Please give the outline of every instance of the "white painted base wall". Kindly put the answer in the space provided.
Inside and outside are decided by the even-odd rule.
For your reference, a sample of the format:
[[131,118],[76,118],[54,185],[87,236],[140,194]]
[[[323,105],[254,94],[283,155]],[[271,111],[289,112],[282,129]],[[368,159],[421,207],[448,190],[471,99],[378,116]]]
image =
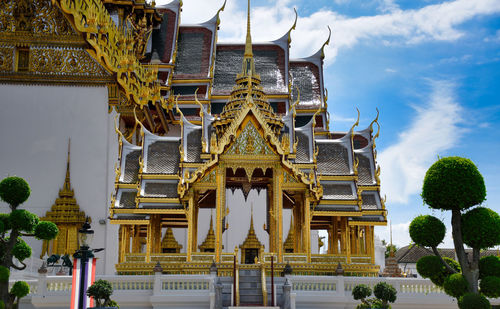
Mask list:
[[[95,231],[95,238],[92,244],[93,248],[105,248],[105,252],[96,254],[102,260],[97,263],[97,274],[113,274],[118,242],[118,227],[99,223],[99,219],[107,219],[110,196],[114,189],[114,166],[117,159],[117,140],[113,125],[114,112],[108,114],[108,95],[106,87],[38,86],[32,85],[0,85],[0,178],[15,175],[25,178],[30,185],[32,192],[30,198],[22,207],[43,217],[54,203],[65,177],[68,141],[71,137],[71,182],[80,209],[92,218],[92,227]],[[26,238],[33,251],[33,255],[38,258],[41,251],[42,241]],[[8,206],[0,201],[0,212],[8,212]]]

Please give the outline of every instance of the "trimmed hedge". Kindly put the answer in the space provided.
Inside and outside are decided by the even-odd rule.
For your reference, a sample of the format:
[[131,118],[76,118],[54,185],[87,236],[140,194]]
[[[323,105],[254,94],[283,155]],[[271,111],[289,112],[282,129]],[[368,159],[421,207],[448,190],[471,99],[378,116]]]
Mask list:
[[432,208],[437,209],[454,210],[463,210],[482,203],[485,199],[486,195],[486,190],[483,178],[474,163],[469,159],[458,157],[446,157],[438,160],[427,170],[424,180],[422,195],[423,201]]
[[443,287],[446,293],[447,294],[453,297],[458,298],[462,296],[467,292],[468,288],[468,283],[464,276],[462,274],[456,273],[458,274],[454,274],[450,275],[444,280]]
[[462,234],[464,243],[470,247],[474,248],[485,249],[493,247],[500,244],[500,216],[492,210],[484,207],[477,207],[462,215]]
[[0,198],[5,202],[15,208],[19,205],[23,203],[29,198],[31,191],[28,183],[22,178],[16,176],[12,176],[4,179],[0,182]]
[[460,298],[458,302],[458,305],[460,309],[491,309],[491,305],[486,297],[480,294],[471,293],[467,293],[460,297]]
[[409,227],[409,231],[411,239],[419,246],[430,247],[436,247],[443,241],[446,232],[446,228],[443,222],[437,218],[429,215],[422,215],[413,219]]

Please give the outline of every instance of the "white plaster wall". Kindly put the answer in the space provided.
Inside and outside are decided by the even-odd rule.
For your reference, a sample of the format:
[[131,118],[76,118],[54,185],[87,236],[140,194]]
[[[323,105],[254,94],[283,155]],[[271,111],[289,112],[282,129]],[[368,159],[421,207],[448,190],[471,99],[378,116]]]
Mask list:
[[[259,193],[255,188],[250,191],[246,201],[245,200],[242,190],[238,189],[233,192],[227,188],[226,193],[226,204],[229,208],[229,213],[226,219],[230,228],[223,233],[224,252],[234,252],[234,248],[240,246],[246,238],[250,227],[251,209],[253,204],[253,210],[254,228],[258,239],[264,246],[267,253],[269,250],[269,238],[267,233],[263,228],[266,221],[267,190],[262,189]],[[239,250],[239,254],[241,258],[241,253]]]
[[[252,205],[253,205],[254,221],[254,229],[259,240],[265,247],[265,251],[269,252],[269,238],[268,234],[263,227],[266,221],[266,216],[267,190],[261,190],[259,194],[255,188],[251,190],[246,202],[242,190],[238,189],[233,192],[227,188],[226,193],[226,204],[229,208],[229,214],[227,220],[230,228],[223,233],[223,238],[224,252],[234,252],[234,246],[238,247],[245,241],[250,225],[250,217]],[[215,209],[199,209],[198,226],[198,231],[197,235],[198,239],[197,247],[204,241],[208,232],[210,221],[210,217],[213,216],[215,228]],[[284,243],[289,233],[292,213],[292,209],[283,209],[283,234],[282,238]],[[311,240],[316,239],[314,243],[317,251],[317,231],[312,231]],[[239,256],[241,257],[240,251]]]
[[[32,193],[29,199],[22,207],[42,216],[49,210],[57,197],[65,177],[68,138],[71,138],[71,181],[80,209],[92,218],[92,227],[96,233],[91,247],[98,248],[106,248],[105,252],[98,253],[97,273],[114,273],[117,253],[117,227],[111,227],[107,224],[100,224],[99,219],[107,219],[114,178],[114,165],[117,158],[117,142],[113,127],[113,114],[108,114],[107,87],[38,86],[30,85],[0,85],[0,146],[0,179],[10,175],[15,175],[25,178],[31,186]],[[32,248],[34,256],[39,256],[42,242],[34,239],[27,239]],[[0,202],[0,211],[7,212],[7,206]]]
[[177,242],[182,245],[182,247],[180,251],[180,253],[186,253],[187,247],[187,229],[185,228],[172,228],[172,231]]
[[196,250],[199,251],[198,246],[202,244],[204,241],[208,232],[209,228],[210,221],[210,217],[213,216],[214,231],[215,233],[215,209],[200,208],[198,214],[197,236],[197,239]]
[[[311,230],[311,238],[310,242],[311,248],[311,253],[313,254],[317,254],[319,253],[318,244],[319,231],[317,230]],[[325,238],[325,239],[327,242],[327,238]]]

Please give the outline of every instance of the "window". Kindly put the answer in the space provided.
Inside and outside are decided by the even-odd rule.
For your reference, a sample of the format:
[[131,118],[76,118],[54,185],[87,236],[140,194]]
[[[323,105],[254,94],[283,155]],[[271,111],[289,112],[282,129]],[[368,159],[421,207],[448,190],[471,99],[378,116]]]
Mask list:
[[21,48],[17,50],[17,72],[28,72],[29,70],[29,49],[27,48]]

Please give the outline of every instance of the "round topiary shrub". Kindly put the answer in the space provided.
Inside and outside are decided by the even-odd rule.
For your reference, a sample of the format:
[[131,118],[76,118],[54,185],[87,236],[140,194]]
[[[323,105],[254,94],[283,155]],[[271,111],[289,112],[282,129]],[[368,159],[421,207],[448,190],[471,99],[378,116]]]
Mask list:
[[38,216],[26,210],[22,209],[16,209],[11,212],[10,217],[10,221],[12,228],[31,233],[35,230],[34,229],[39,222]]
[[421,258],[418,260],[416,265],[417,271],[423,278],[429,278],[436,274],[437,273],[441,272],[444,266],[441,261],[437,256],[431,255],[429,256],[425,256]]
[[428,215],[422,215],[413,219],[409,227],[409,231],[411,239],[418,245],[428,247],[436,247],[443,241],[446,232],[446,228],[442,221],[435,217]]
[[28,284],[24,281],[19,281],[15,282],[11,289],[10,293],[14,295],[19,298],[21,298],[29,294],[30,290],[30,288]]
[[0,220],[3,224],[4,228],[4,231],[7,231],[11,229],[10,220],[10,215],[6,213],[0,213]]
[[493,276],[500,277],[500,257],[496,256],[485,256],[480,259],[479,264],[479,271],[480,273],[479,278],[482,279],[488,276]]
[[385,303],[389,303],[387,302],[394,303],[396,300],[397,296],[397,292],[395,288],[391,285],[386,283],[387,282],[378,282],[374,287],[374,292],[373,290],[375,297],[376,297],[381,300]]
[[423,201],[432,208],[439,209],[454,210],[452,209],[461,210],[466,209],[479,204],[485,200],[486,194],[484,179],[472,161],[468,159],[459,157],[445,157],[434,163],[428,170],[425,175],[422,193]]
[[9,280],[10,275],[10,271],[7,267],[1,266],[0,267],[0,282],[8,282]]
[[486,296],[490,298],[496,298],[500,297],[500,277],[491,276],[487,276],[480,281],[480,291]]
[[463,275],[456,273],[458,274],[453,274],[448,276],[444,281],[443,286],[445,293],[453,297],[458,298],[465,294],[467,292],[468,288],[468,283]]
[[12,252],[13,256],[20,261],[22,261],[25,259],[30,257],[32,252],[31,247],[28,246],[24,240],[20,239],[18,239],[17,243],[13,246]]
[[461,273],[461,267],[459,263],[455,260],[447,257],[443,257],[443,259],[450,267],[456,271],[456,272]]
[[368,297],[372,294],[372,291],[370,287],[366,285],[362,284],[355,286],[353,290],[352,291],[353,298],[356,300],[359,300],[364,299]]
[[97,306],[103,305],[109,301],[111,296],[113,292],[112,286],[108,281],[100,279],[100,280],[95,281],[87,290],[87,295],[93,298],[96,302]]
[[46,221],[41,221],[35,228],[35,229],[34,233],[36,238],[46,240],[51,240],[57,237],[59,231],[57,227],[57,225],[52,222]]
[[460,297],[460,298],[458,302],[458,305],[460,309],[491,309],[491,306],[488,300],[485,296],[479,294],[471,293],[467,293]]
[[[429,279],[437,286],[443,287],[444,281],[448,276],[452,274],[441,262],[441,265],[443,265],[442,270],[430,276]],[[460,264],[456,261],[450,258],[446,257],[442,257],[445,262],[454,270],[458,273],[461,273],[461,269]]]
[[463,240],[465,244],[473,248],[486,249],[500,244],[500,216],[493,210],[483,207],[478,207],[469,211],[462,216],[462,230]]
[[14,208],[23,203],[27,200],[30,195],[30,188],[27,182],[22,178],[16,176],[12,176],[4,179],[0,182],[0,198],[5,202],[14,207]]

